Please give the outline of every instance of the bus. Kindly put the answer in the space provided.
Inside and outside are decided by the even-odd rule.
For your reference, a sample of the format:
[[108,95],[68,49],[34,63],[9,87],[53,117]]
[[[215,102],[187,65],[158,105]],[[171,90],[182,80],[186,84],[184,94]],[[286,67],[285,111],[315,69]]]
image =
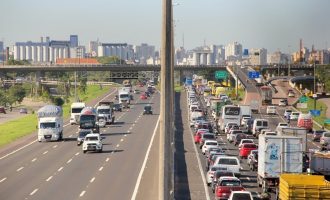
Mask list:
[[239,126],[240,126],[241,120],[241,108],[237,106],[233,105],[226,105],[222,107],[222,109],[221,116],[218,122],[219,128],[220,126],[220,130],[224,131],[225,127],[227,123],[235,123]]

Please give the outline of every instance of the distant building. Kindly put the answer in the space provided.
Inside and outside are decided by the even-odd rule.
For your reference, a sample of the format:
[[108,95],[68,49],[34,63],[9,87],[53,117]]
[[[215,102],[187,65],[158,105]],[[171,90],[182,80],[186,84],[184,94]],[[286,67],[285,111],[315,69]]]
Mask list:
[[70,47],[78,47],[78,35],[70,35]]
[[115,56],[123,60],[129,60],[133,58],[133,53],[132,46],[127,44],[128,43],[100,43],[98,47],[97,54],[99,57],[108,56]]
[[228,61],[233,61],[233,59],[239,61],[242,59],[242,50],[243,52],[242,46],[241,44],[237,42],[232,42],[234,43],[231,43],[225,46],[225,59]]
[[269,54],[269,60],[267,60],[267,63],[270,64],[287,64],[291,62],[291,61],[289,57],[289,55],[287,55],[279,51],[278,51],[276,52],[275,52],[271,54]]
[[88,53],[89,53],[91,57],[97,57],[98,55],[98,46],[100,45],[99,41],[91,41],[89,42],[89,46]]
[[318,50],[313,52],[312,52],[309,57],[309,63],[313,63],[315,60],[315,63],[320,64],[330,64],[330,51],[326,50]]
[[[143,43],[140,45],[133,46],[134,56],[135,60],[141,60],[145,60],[151,57],[154,58],[155,56],[155,46],[149,45],[145,43]],[[145,64],[146,63],[141,63],[141,61],[140,62],[141,64]]]
[[182,65],[184,58],[186,58],[186,50],[182,47],[178,48],[175,50],[175,61],[174,59],[175,64],[180,65]]
[[253,65],[266,65],[267,63],[267,49],[262,48],[260,49],[251,49],[250,52],[250,64]]

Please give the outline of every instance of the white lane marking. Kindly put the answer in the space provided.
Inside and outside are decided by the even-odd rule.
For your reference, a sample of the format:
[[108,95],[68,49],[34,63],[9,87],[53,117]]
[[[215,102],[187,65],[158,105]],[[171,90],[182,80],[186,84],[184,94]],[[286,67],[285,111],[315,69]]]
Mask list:
[[54,145],[53,148],[57,148],[57,145]]
[[7,178],[6,177],[2,179],[1,178],[0,183],[5,181]]
[[70,158],[67,162],[67,164],[71,162],[73,160],[71,159]]
[[99,171],[102,171],[103,169],[103,167],[101,167],[100,166]]
[[53,177],[54,176],[51,176],[45,180],[48,181],[46,182],[50,181]]
[[[195,153],[198,163],[198,165],[202,179],[205,193],[206,197],[207,200],[210,200],[210,196],[205,177],[201,163],[201,162],[198,151],[196,145],[194,145],[194,139],[193,134],[191,129],[189,128],[190,133],[192,141],[194,147]],[[189,122],[189,116],[187,116],[188,120]]]
[[123,139],[119,140],[122,142],[125,140]]
[[30,196],[34,195],[38,190],[38,188],[34,190],[30,193]]
[[109,160],[109,158],[107,158],[106,161],[107,163]]
[[119,147],[119,144],[117,144],[116,147]]
[[43,155],[47,154],[48,152],[49,151],[45,151],[44,153],[43,151]]
[[124,136],[125,137],[127,137],[126,133]]
[[116,87],[115,90],[107,95],[95,104],[93,107],[96,107],[98,104],[100,102],[107,98],[118,90],[117,89]]
[[35,158],[30,161],[33,162],[34,162],[38,159],[36,158]]
[[16,170],[18,172],[22,170],[23,169],[25,168],[23,167],[21,167]]
[[76,155],[76,156],[80,154],[78,151],[75,155]]
[[127,132],[128,133],[130,133],[129,129]]
[[59,173],[63,168],[64,167],[60,167],[58,170]]
[[90,181],[90,183],[94,182],[95,178],[94,176]]
[[0,158],[0,160],[1,160],[19,151],[31,145],[37,141],[38,140],[35,140],[31,142],[30,143],[25,145],[22,147],[11,152]]
[[160,119],[160,117],[159,117],[156,124],[154,131],[149,144],[144,160],[139,173],[136,184],[135,185],[134,191],[132,195],[131,200],[135,200],[136,198],[136,197],[139,187],[141,181],[142,175],[144,172],[145,167],[146,165],[147,159],[148,159],[152,144],[157,131]]
[[69,139],[70,138],[74,135],[69,135]]
[[81,197],[84,196],[84,195],[86,191],[82,191],[79,196]]
[[251,180],[250,177],[247,177],[247,180],[250,181]]

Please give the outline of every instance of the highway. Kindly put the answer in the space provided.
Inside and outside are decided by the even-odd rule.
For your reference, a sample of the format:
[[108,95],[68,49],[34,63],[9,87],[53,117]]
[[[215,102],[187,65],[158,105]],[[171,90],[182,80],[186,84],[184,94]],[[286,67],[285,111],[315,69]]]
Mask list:
[[[0,167],[1,171],[0,180],[0,199],[12,200],[22,199],[131,199],[134,191],[138,191],[137,182],[139,177],[144,172],[141,168],[144,162],[151,139],[158,131],[156,126],[159,115],[159,109],[160,97],[159,93],[156,93],[146,100],[140,100],[139,95],[135,93],[133,104],[130,109],[115,113],[116,120],[115,124],[101,129],[101,136],[104,137],[103,142],[103,153],[91,153],[83,154],[81,147],[76,145],[76,141],[78,126],[74,125],[68,125],[68,120],[66,120],[64,131],[64,141],[60,142],[45,142],[41,143],[35,142],[37,135],[30,140],[25,141],[26,147],[12,154],[6,154],[4,153],[0,155]],[[149,103],[153,106],[154,115],[142,115],[144,105]],[[113,90],[102,100],[113,100],[117,90]],[[93,106],[101,99],[96,99],[95,101],[88,103],[88,105]],[[155,157],[155,153],[149,155]],[[157,187],[157,184],[150,187]]]

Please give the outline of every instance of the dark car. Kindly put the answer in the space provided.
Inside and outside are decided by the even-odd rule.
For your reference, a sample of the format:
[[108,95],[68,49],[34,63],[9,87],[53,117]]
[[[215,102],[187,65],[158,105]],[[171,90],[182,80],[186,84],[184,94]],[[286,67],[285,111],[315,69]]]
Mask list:
[[323,132],[327,132],[324,130],[315,130],[313,131],[312,140],[315,141],[320,141],[321,135],[322,137]]
[[0,109],[0,113],[2,113],[6,114],[5,108],[1,106]]
[[92,133],[92,130],[90,129],[83,129],[79,131],[77,139],[77,144],[78,146],[82,144],[86,135]]
[[145,106],[144,108],[143,115],[148,114],[152,114],[150,115],[154,114],[152,112],[152,107],[150,106]]
[[113,106],[113,110],[116,111],[122,112],[122,105],[120,104],[114,104]]

